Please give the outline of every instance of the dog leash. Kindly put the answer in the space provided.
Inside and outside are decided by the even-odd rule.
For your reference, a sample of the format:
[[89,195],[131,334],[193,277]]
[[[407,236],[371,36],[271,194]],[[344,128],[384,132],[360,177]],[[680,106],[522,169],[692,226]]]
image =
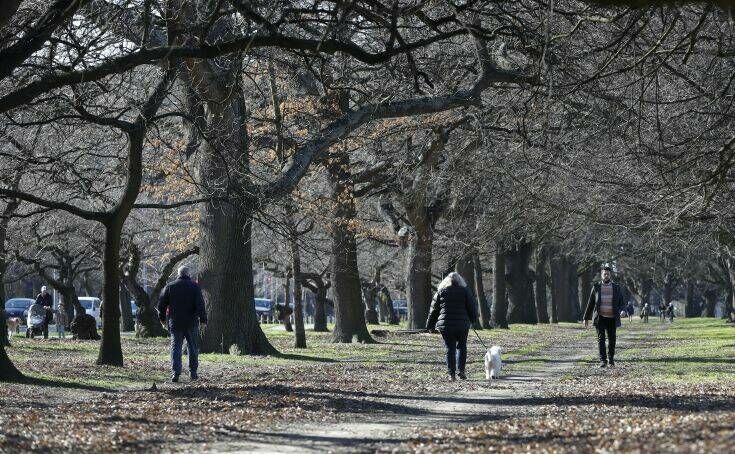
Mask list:
[[477,332],[474,328],[472,328],[478,339],[483,346],[486,350],[488,349],[487,345],[486,345]]

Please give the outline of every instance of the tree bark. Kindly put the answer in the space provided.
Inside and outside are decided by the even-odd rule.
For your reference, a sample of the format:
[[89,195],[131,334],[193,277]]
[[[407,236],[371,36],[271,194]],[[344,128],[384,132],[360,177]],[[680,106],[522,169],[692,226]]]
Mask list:
[[[14,365],[8,356],[4,345],[0,342],[0,382],[15,382],[23,380],[24,376],[18,370]],[[5,319],[4,313],[2,317],[3,323]]]
[[483,271],[482,270],[482,264],[481,259],[478,253],[474,253],[473,256],[475,278],[475,286],[479,307],[479,320],[482,328],[487,329],[492,328],[490,310],[485,292]]
[[331,282],[325,282],[321,275],[315,273],[311,274],[305,273],[307,274],[302,274],[302,285],[310,290],[314,296],[314,332],[328,332],[327,325],[326,307],[327,305],[327,291],[331,286]]
[[[455,263],[455,271],[463,277],[472,296],[474,305],[478,314],[479,312],[478,300],[476,290],[475,273],[473,255],[469,253],[464,255],[458,260]],[[481,329],[482,327],[479,318],[473,324],[473,329]]]
[[386,322],[391,325],[399,325],[399,318],[397,313],[393,305],[393,300],[387,286],[381,284],[379,294],[382,309],[386,315]]
[[115,219],[105,226],[105,238],[103,262],[104,283],[103,288],[103,326],[102,339],[97,360],[97,365],[123,366],[123,358],[120,334],[119,286],[120,282],[119,270],[121,234],[125,217]]
[[546,267],[548,260],[547,249],[543,246],[538,246],[536,253],[535,276],[535,286],[536,310],[538,322],[544,324],[548,324],[549,322],[548,300],[547,285],[547,276]]
[[578,320],[581,319],[585,311],[587,302],[592,290],[594,275],[596,267],[595,266],[591,266],[585,270],[581,275],[579,283],[579,303],[578,301],[579,315]]
[[516,245],[510,250],[506,252],[506,257],[507,269],[506,273],[509,277],[508,284],[509,284],[508,295],[509,302],[508,307],[508,323],[528,323],[533,324],[537,323],[537,319],[533,291],[533,280],[531,276],[529,265],[533,248],[530,242],[523,242]]
[[120,290],[120,300],[121,322],[121,331],[126,332],[134,331],[135,327],[135,323],[132,312],[132,308],[130,300],[130,294],[124,285]]
[[674,289],[673,280],[670,274],[667,273],[664,280],[663,294],[663,298],[665,303],[667,307],[673,298],[673,293]]
[[362,298],[362,291],[357,260],[357,247],[353,223],[356,219],[355,202],[349,157],[346,153],[341,151],[333,154],[327,167],[331,189],[331,198],[334,209],[334,220],[332,226],[331,248],[332,262],[331,280],[334,292],[335,317],[336,322],[333,334],[333,343],[351,343],[355,337],[359,342],[374,342],[367,329]]
[[552,296],[552,320],[554,323],[563,322],[577,322],[578,298],[576,267],[567,255],[556,254],[550,260]]
[[407,249],[406,272],[406,290],[408,314],[408,329],[425,329],[432,297],[431,286],[431,277],[433,234],[433,230],[421,216],[411,216],[413,232]]
[[328,332],[326,311],[327,299],[327,289],[320,286],[315,294],[314,332]]
[[276,349],[272,347],[259,325],[253,303],[254,293],[250,239],[251,235],[251,225],[249,215],[228,204],[218,206],[212,203],[206,203],[202,208],[201,218],[200,265],[199,282],[205,298],[205,305],[208,316],[208,324],[202,329],[201,351],[205,353],[228,353],[264,355],[277,353]]
[[[10,347],[11,345],[7,330],[5,310],[4,309],[4,304],[6,299],[4,279],[7,268],[7,263],[5,259],[5,255],[4,246],[5,242],[1,231],[0,234],[0,246],[3,250],[0,253],[0,301],[3,305],[0,309],[0,347]],[[0,352],[1,357],[5,352]]]
[[496,328],[508,328],[507,313],[506,277],[505,254],[499,244],[494,259],[494,286],[493,290],[494,294],[493,303],[491,312],[492,318],[492,325]]
[[[203,292],[209,322],[201,330],[201,351],[205,353],[222,352],[263,355],[277,353],[276,349],[271,345],[260,327],[253,302],[254,294],[251,249],[251,206],[235,207],[229,204],[212,201],[202,204],[200,210],[200,265],[199,282]],[[210,62],[200,62],[192,67],[192,79],[203,82],[195,84],[200,96],[206,102],[207,128],[214,136],[209,140],[203,141],[200,150],[202,155],[198,170],[200,179],[212,194],[226,194],[230,185],[246,185],[247,181],[231,181],[231,162],[247,167],[248,142],[245,127],[246,110],[240,85],[228,71],[226,75],[210,67]],[[239,68],[240,56],[230,62],[233,68]]]
[[298,236],[296,228],[291,217],[290,222],[291,229],[290,242],[292,265],[291,263],[294,280],[293,297],[294,295],[294,326],[295,330],[294,345],[295,348],[307,348],[304,322],[303,299],[301,269],[300,251],[298,241]]
[[696,317],[701,315],[701,310],[698,305],[695,299],[695,285],[693,280],[689,280],[687,283],[685,311],[685,317]]
[[570,298],[570,309],[572,316],[574,322],[581,320],[582,316],[582,311],[580,307],[578,265],[574,260],[570,258],[569,265],[569,288],[571,293]]
[[715,312],[718,298],[720,294],[720,288],[709,288],[704,291],[705,304],[705,308],[704,317],[715,317]]

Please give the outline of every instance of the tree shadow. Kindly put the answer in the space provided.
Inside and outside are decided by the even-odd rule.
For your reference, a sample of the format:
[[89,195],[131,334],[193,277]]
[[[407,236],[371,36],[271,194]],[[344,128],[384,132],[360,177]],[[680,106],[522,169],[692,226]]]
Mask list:
[[99,392],[114,392],[118,391],[113,388],[99,386],[61,380],[57,379],[41,378],[25,376],[24,378],[14,383],[17,384],[35,385],[37,386],[57,388],[74,389]]
[[341,361],[331,358],[313,356],[291,353],[280,353],[274,356],[278,358],[299,361],[310,361],[315,362],[336,363]]
[[697,357],[667,357],[663,358],[642,358],[630,362],[661,363],[707,363],[711,364],[715,363],[726,364],[735,364],[735,358]]

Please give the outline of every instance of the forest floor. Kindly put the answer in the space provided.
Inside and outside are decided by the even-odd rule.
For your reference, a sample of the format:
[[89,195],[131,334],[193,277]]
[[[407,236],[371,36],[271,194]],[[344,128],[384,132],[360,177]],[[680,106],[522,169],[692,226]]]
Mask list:
[[16,365],[35,380],[33,384],[0,384],[0,453],[38,450],[92,452],[122,451],[273,452],[436,452],[560,450],[587,451],[733,452],[735,448],[735,328],[715,319],[676,319],[672,325],[653,318],[647,325],[636,319],[620,328],[616,369],[597,368],[594,330],[584,330],[579,324],[515,325],[509,330],[479,331],[485,343],[503,347],[504,369],[501,380],[485,381],[482,362],[484,348],[471,332],[467,381],[450,382],[445,375],[441,337],[429,334],[402,334],[393,327],[370,327],[388,331],[373,344],[331,344],[329,334],[308,332],[308,349],[292,349],[292,334],[273,324],[263,328],[283,355],[276,357],[202,355],[198,382],[168,383],[167,339],[139,340],[124,336],[125,368],[94,366],[98,343],[89,341],[29,340],[15,336],[8,351]]

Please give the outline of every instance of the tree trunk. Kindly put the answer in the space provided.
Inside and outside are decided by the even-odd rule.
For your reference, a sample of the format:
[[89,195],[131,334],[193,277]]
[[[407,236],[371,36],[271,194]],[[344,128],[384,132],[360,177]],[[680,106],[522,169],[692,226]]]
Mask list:
[[579,321],[582,317],[582,311],[580,307],[578,267],[576,262],[570,259],[569,266],[569,288],[571,293],[570,298],[570,310],[572,314],[573,321]]
[[705,310],[704,317],[715,317],[715,313],[718,297],[719,299],[720,289],[718,288],[710,288],[704,291],[705,305]]
[[[455,266],[455,271],[463,277],[472,296],[476,312],[479,314],[478,297],[477,299],[476,288],[473,254],[466,254],[456,261]],[[473,327],[475,329],[481,329],[482,327],[480,323],[479,316],[478,319],[474,322]]]
[[507,313],[506,277],[505,254],[499,245],[495,254],[494,263],[494,284],[493,293],[494,291],[493,304],[491,310],[492,322],[492,326],[496,328],[508,328]]
[[163,337],[167,337],[168,333],[159,320],[156,308],[157,304],[157,296],[154,302],[143,287],[136,282],[132,277],[123,277],[124,284],[135,300],[138,307],[138,312],[136,316],[137,322],[135,325],[135,332],[136,338]]
[[524,242],[517,245],[512,249],[506,253],[508,282],[509,286],[508,293],[509,304],[508,305],[508,323],[528,323],[533,324],[537,323],[537,319],[533,291],[533,285],[529,267],[531,256],[533,249],[531,243]]
[[[0,342],[0,382],[14,382],[23,380],[24,376],[18,370],[14,365],[8,356],[4,345]],[[1,318],[4,326],[4,319],[5,321],[4,314]],[[4,330],[6,328],[3,326]]]
[[478,253],[473,254],[475,288],[479,306],[479,320],[482,328],[487,329],[493,328],[490,322],[491,316],[490,311],[485,292],[481,258]]
[[103,262],[104,283],[103,288],[103,325],[102,340],[97,360],[97,365],[123,366],[123,357],[122,353],[119,322],[120,318],[119,303],[119,289],[120,279],[119,272],[121,235],[124,219],[113,219],[110,224],[105,225],[105,240]]
[[664,280],[663,297],[664,301],[667,307],[672,300],[673,296],[674,287],[672,277],[667,273]]
[[363,299],[357,260],[357,246],[353,224],[356,218],[355,201],[349,157],[345,152],[338,152],[331,156],[330,162],[327,166],[331,188],[331,198],[334,208],[334,220],[332,226],[332,269],[331,278],[334,294],[335,317],[336,321],[332,340],[337,343],[351,343],[355,337],[360,342],[374,342],[366,328]]
[[378,325],[379,323],[377,305],[377,287],[373,284],[369,284],[363,291],[363,296],[365,300],[365,307],[366,305],[365,315],[366,323],[369,324]]
[[296,229],[291,218],[289,222],[293,228],[291,231],[290,242],[292,264],[292,268],[294,279],[294,287],[293,291],[294,299],[294,323],[295,327],[294,348],[307,348],[304,321],[303,300],[303,296],[301,276],[301,268],[300,251]]
[[[3,305],[0,309],[0,346],[5,347],[9,347],[11,346],[8,334],[4,306],[6,299],[4,279],[7,269],[7,264],[5,260],[5,253],[4,249],[5,241],[3,232],[0,232],[0,246],[3,250],[0,253],[0,301]],[[4,347],[2,352],[0,352],[0,356],[4,355]],[[1,369],[0,374],[2,374]],[[0,367],[2,367],[1,363]]]
[[539,323],[548,324],[549,322],[548,303],[546,266],[548,259],[547,251],[545,247],[539,246],[536,252],[535,277],[535,288],[536,308],[537,318]]
[[579,301],[578,305],[580,313],[578,320],[582,318],[586,309],[587,302],[590,295],[592,291],[593,281],[596,266],[591,266],[582,273],[581,278],[579,284]]
[[576,279],[576,268],[567,256],[557,254],[550,259],[551,280],[552,294],[552,320],[554,323],[563,322],[573,322],[577,321],[578,298],[576,289],[572,288],[577,286]]
[[406,290],[408,314],[408,329],[426,329],[426,324],[433,295],[431,291],[431,276],[433,232],[430,226],[419,216],[412,216],[414,232],[409,241],[406,264]]
[[126,332],[134,331],[135,327],[135,323],[132,312],[132,307],[130,301],[130,294],[124,285],[120,290],[120,300],[121,322],[121,331]]
[[393,300],[390,293],[388,289],[385,285],[381,285],[379,292],[379,297],[381,302],[381,306],[386,315],[386,322],[392,325],[399,325],[399,318],[397,313],[393,305]]
[[701,315],[701,309],[699,308],[695,299],[695,286],[693,281],[689,280],[687,283],[685,311],[685,316],[689,318],[690,317],[696,317]]
[[290,301],[289,297],[291,293],[290,284],[290,276],[285,276],[283,287],[284,291],[284,304],[283,306],[284,310],[282,315],[280,318],[285,330],[288,332],[293,332],[293,327],[291,321],[291,316],[293,313],[290,306]]
[[68,314],[68,309],[72,309],[72,316],[70,319],[70,323],[78,316],[86,314],[86,311],[79,301],[76,289],[73,285],[66,284],[62,287],[54,288],[59,292],[64,306],[67,310],[67,316]]
[[327,289],[324,285],[317,286],[317,292],[315,293],[314,314],[314,332],[328,332],[327,323],[326,307],[327,303]]
[[205,353],[227,353],[265,355],[277,353],[276,349],[272,347],[259,325],[253,302],[254,296],[251,249],[251,224],[249,216],[239,209],[227,204],[205,203],[202,208],[200,223],[201,230],[199,283],[203,291],[208,318],[208,322],[201,331],[201,351]]

